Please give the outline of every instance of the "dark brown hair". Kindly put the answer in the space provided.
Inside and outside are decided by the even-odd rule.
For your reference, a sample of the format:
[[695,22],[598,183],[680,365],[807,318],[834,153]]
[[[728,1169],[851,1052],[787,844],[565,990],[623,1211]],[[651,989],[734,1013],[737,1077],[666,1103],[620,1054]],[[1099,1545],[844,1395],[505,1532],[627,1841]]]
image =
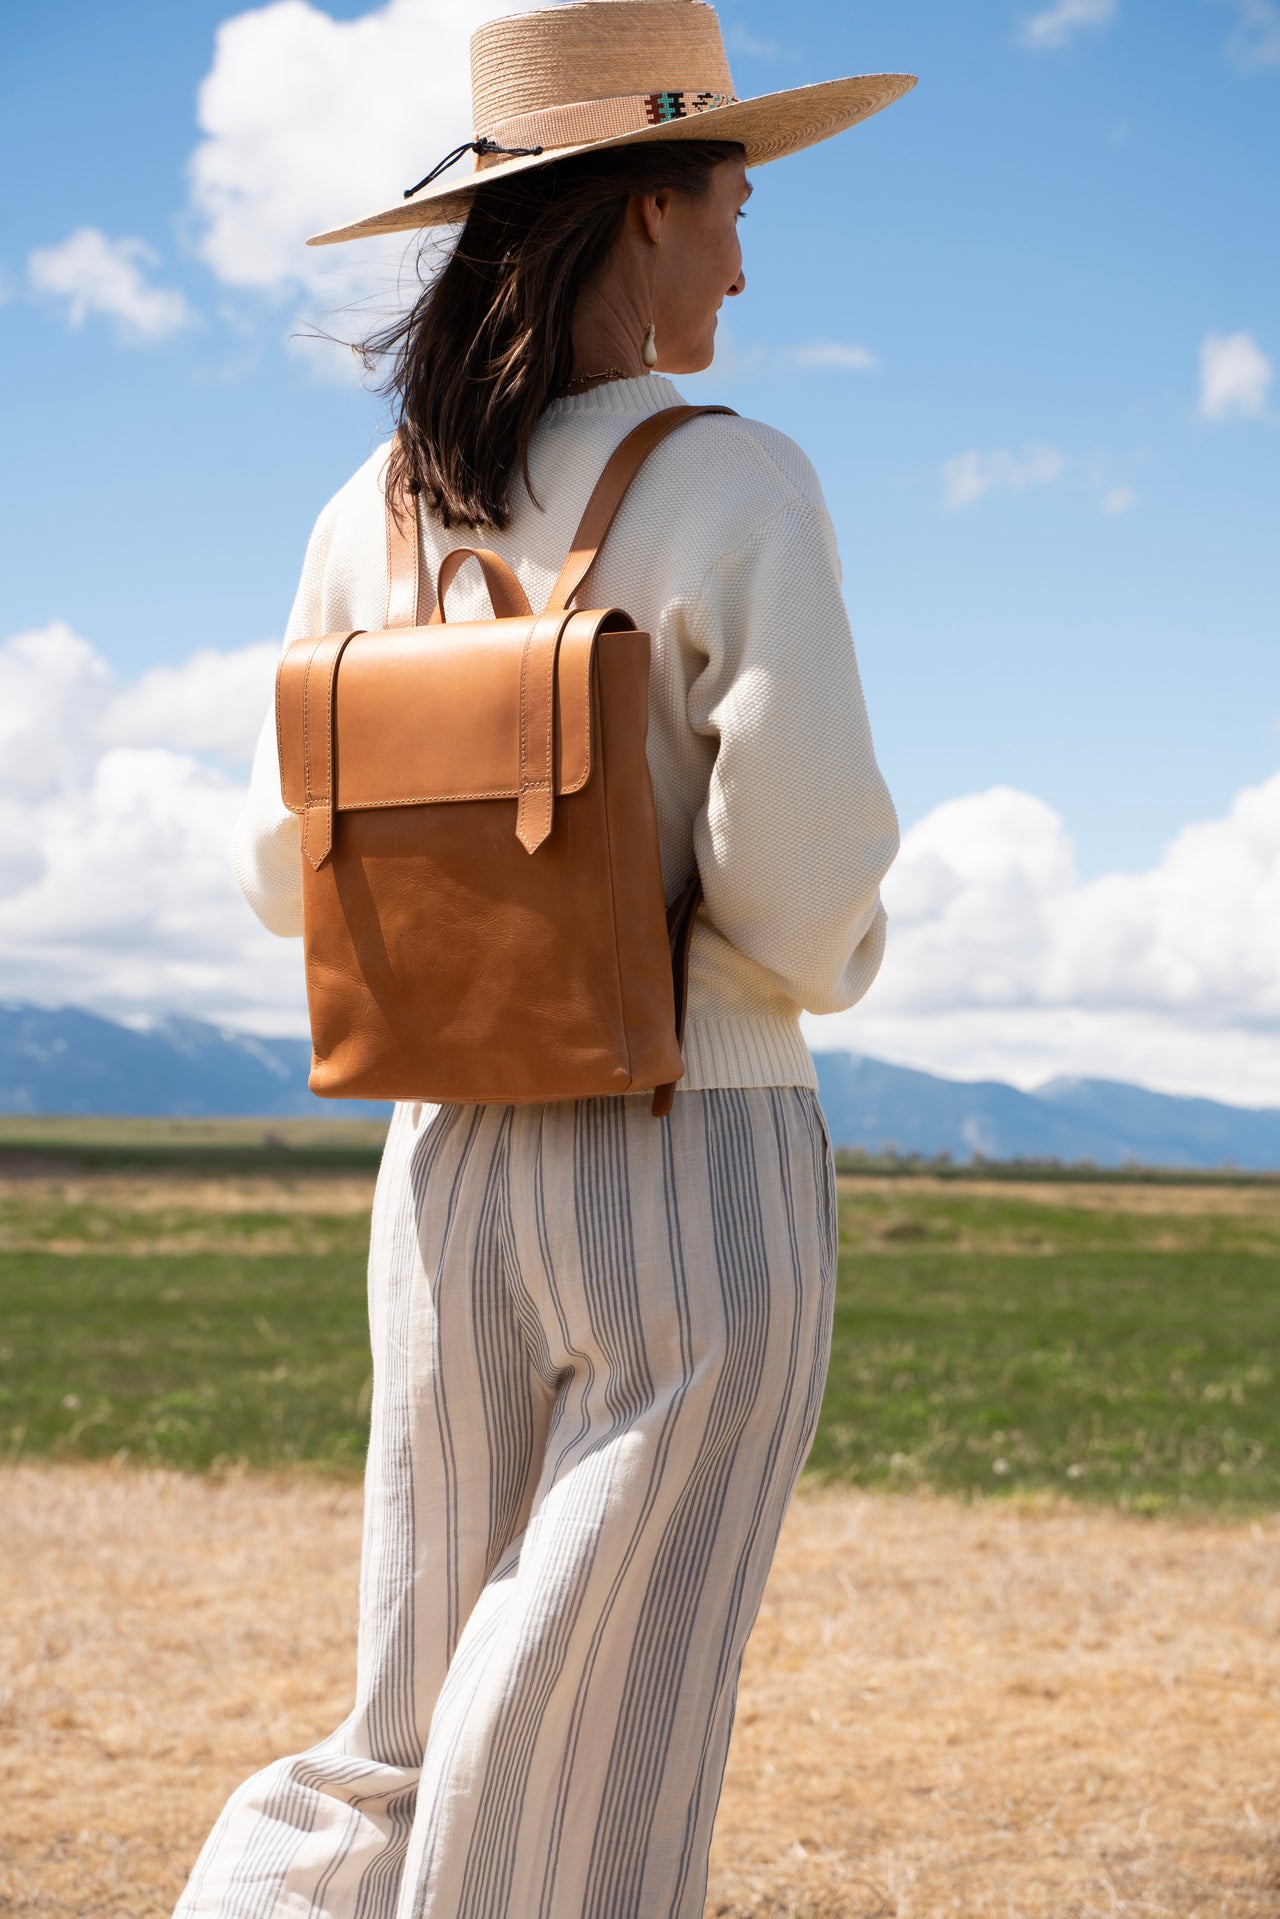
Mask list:
[[420,492],[445,525],[505,527],[509,522],[511,485],[518,474],[529,484],[528,451],[533,429],[550,399],[564,389],[572,373],[571,321],[578,296],[602,268],[622,229],[629,195],[667,188],[702,197],[714,168],[743,149],[732,143],[680,140],[607,149],[572,157],[496,181],[477,193],[455,249],[406,314],[365,340],[360,350],[369,368],[391,355],[393,364],[380,390],[395,401],[398,429],[388,484]]

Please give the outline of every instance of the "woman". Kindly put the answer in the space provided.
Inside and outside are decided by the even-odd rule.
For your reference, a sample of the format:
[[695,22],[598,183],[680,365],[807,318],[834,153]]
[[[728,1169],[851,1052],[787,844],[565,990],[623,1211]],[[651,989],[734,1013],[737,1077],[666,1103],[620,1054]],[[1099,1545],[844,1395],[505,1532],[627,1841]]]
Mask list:
[[[320,1746],[269,1766],[231,1797],[177,1909],[188,1919],[692,1919],[700,1913],[740,1664],[787,1503],[814,1433],[830,1341],[836,1235],[832,1162],[797,1014],[848,1007],[872,982],[884,945],[878,886],[897,848],[896,819],[872,752],[827,514],[812,467],[785,436],[746,419],[704,416],[663,442],[636,480],[596,565],[591,604],[624,606],[653,639],[649,753],[669,898],[697,863],[706,899],[692,945],[684,1075],[669,1118],[652,1118],[648,1094],[537,1106],[397,1106],[377,1185],[369,1268],[374,1373],[355,1710]],[[455,253],[409,315],[374,346],[394,353],[401,433],[329,503],[313,534],[287,638],[383,623],[387,467],[418,488],[420,552],[430,578],[462,528],[481,527],[541,607],[608,453],[639,420],[680,400],[667,376],[710,364],[719,305],[745,288],[737,223],[749,191],[744,169],[848,127],[907,89],[905,76],[874,76],[735,103],[714,12],[694,0],[589,0],[490,23],[472,42],[477,170],[460,184],[437,169],[395,209],[323,239],[466,219]],[[266,725],[236,854],[244,890],[269,929],[300,932],[297,822],[281,805],[274,730]],[[488,617],[482,586],[462,575],[452,618]]]

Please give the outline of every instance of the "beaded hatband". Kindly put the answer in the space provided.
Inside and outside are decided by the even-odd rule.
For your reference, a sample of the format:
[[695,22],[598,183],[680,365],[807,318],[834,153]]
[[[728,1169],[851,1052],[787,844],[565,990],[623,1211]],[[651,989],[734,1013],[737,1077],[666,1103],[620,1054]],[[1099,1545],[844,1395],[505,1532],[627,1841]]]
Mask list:
[[694,114],[737,103],[737,97],[731,94],[701,91],[668,90],[647,95],[647,115],[649,124],[657,124],[682,119]]
[[[588,144],[652,126],[683,120],[739,103],[736,95],[702,89],[672,88],[561,105],[509,117],[490,129],[486,139],[501,148],[540,146],[544,149]],[[482,154],[477,158],[477,172],[494,163],[496,157]]]

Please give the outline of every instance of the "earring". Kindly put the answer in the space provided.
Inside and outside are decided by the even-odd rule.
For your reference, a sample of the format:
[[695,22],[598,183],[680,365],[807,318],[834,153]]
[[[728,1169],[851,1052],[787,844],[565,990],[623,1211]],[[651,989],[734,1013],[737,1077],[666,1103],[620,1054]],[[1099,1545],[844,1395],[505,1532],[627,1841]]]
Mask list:
[[643,339],[641,351],[642,361],[646,368],[653,369],[658,363],[655,322],[653,317],[658,256],[655,244],[653,271],[651,283],[651,318]]

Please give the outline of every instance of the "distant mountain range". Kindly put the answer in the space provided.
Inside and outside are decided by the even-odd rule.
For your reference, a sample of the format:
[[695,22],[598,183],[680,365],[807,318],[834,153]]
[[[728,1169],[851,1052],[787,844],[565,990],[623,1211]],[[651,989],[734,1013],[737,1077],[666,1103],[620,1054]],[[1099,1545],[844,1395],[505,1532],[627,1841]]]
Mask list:
[[1028,1093],[997,1081],[958,1082],[860,1057],[820,1053],[816,1058],[822,1103],[832,1137],[838,1144],[929,1157],[945,1152],[957,1161],[1036,1159],[1117,1167],[1132,1163],[1155,1167],[1280,1170],[1280,1110],[1241,1108],[1204,1099],[1172,1096],[1120,1081],[1057,1078]]
[[140,1031],[77,1008],[46,1009],[10,1002],[0,1004],[0,1114],[197,1117],[228,1116],[370,1116],[367,1103],[320,1101],[306,1088],[312,1048],[306,1039],[262,1038],[188,1018],[166,1018]]
[[[1207,1100],[1175,1097],[1117,1081],[1058,1079],[1027,1094],[1001,1082],[956,1082],[863,1057],[825,1053],[816,1057],[822,1104],[836,1145],[928,1157],[946,1153],[956,1160],[1044,1159],[1111,1167],[1132,1163],[1162,1167],[1280,1170],[1280,1111],[1239,1108]],[[21,1003],[0,1004],[0,1113],[11,1115],[371,1117],[380,1109],[367,1102],[318,1101],[306,1087],[311,1048],[305,1039],[264,1039],[190,1019],[170,1018],[139,1031],[79,1009],[48,1010]]]

